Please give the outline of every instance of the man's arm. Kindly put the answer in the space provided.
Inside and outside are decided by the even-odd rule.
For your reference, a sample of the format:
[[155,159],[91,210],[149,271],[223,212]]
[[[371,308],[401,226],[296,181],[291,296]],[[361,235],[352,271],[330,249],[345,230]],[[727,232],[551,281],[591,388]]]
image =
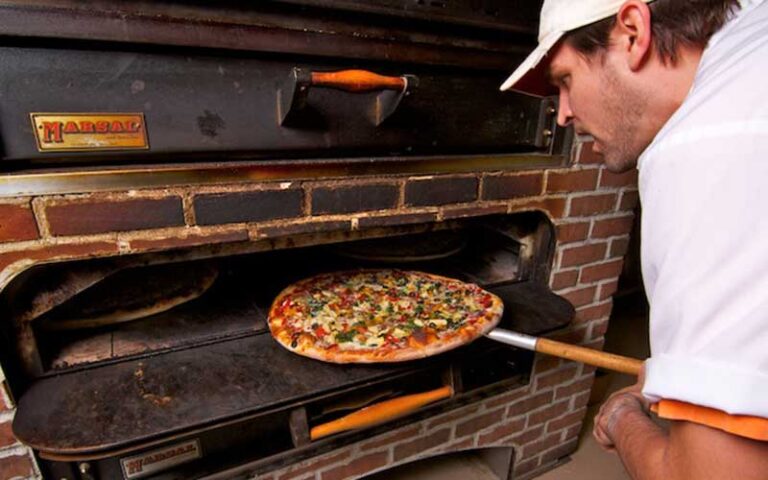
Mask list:
[[615,393],[605,403],[596,417],[594,434],[597,441],[606,449],[615,449],[633,480],[722,480],[726,479],[751,480],[768,480],[768,442],[759,442],[691,422],[679,421],[672,422],[668,431],[655,424],[649,416],[646,403],[640,392],[638,385]]

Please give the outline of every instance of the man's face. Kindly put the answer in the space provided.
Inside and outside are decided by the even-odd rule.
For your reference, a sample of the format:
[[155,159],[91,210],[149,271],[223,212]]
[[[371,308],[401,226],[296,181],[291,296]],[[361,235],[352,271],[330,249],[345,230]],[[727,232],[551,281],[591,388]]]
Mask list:
[[553,50],[549,70],[551,81],[559,90],[559,102],[558,123],[564,127],[572,122],[578,135],[591,135],[595,140],[593,150],[602,155],[609,171],[616,172],[626,171],[637,165],[637,159],[651,139],[643,139],[639,126],[647,106],[642,93],[633,88],[617,67],[609,50],[586,57],[564,42]]

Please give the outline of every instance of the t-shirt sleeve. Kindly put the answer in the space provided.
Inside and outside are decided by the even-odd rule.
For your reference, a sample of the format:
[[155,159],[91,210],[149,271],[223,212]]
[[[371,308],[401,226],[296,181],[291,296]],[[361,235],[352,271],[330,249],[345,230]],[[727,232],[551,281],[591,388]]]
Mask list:
[[642,234],[643,273],[650,305],[650,328],[652,355],[646,366],[646,381],[643,393],[652,401],[663,399],[676,400],[721,410],[727,413],[768,417],[768,139],[768,135],[756,142],[754,135],[720,137],[692,135],[689,140],[677,138],[649,152],[641,165],[640,186],[643,203]]

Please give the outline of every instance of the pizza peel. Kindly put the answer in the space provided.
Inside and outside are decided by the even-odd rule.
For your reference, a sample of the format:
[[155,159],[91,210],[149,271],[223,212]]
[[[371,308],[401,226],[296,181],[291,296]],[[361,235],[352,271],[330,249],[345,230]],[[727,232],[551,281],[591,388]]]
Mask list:
[[593,349],[533,336],[499,328],[495,328],[486,333],[486,337],[496,341],[520,348],[554,356],[618,372],[634,375],[638,375],[643,364],[641,360],[609,353]]

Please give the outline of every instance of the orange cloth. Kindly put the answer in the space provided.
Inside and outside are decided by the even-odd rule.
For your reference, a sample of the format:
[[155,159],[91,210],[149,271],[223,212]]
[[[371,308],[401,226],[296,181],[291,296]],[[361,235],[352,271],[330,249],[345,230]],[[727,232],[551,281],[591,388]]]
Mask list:
[[722,430],[735,435],[760,441],[768,441],[768,418],[729,414],[720,410],[672,400],[661,400],[659,403],[652,405],[652,410],[661,418],[672,420],[682,420],[704,425]]

